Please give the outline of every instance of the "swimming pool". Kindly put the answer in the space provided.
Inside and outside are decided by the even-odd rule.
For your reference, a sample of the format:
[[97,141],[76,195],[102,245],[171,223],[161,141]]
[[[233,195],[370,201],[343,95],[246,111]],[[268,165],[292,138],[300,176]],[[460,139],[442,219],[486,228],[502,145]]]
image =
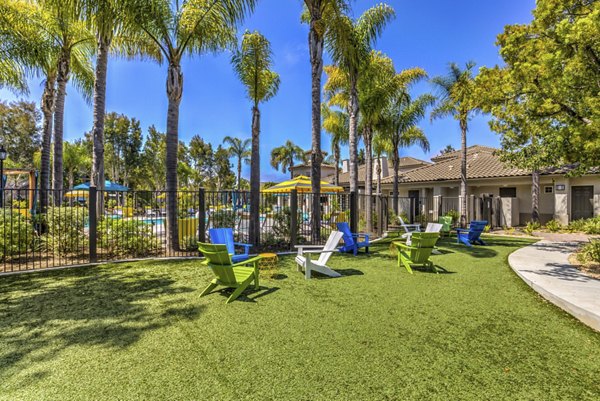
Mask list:
[[142,223],[157,225],[163,225],[165,219],[163,218],[147,218],[140,221],[144,222]]

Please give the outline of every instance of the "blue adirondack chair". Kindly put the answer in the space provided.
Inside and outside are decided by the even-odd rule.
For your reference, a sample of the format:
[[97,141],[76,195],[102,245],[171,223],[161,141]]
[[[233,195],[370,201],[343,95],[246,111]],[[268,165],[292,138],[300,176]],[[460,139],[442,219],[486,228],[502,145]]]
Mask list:
[[[234,264],[243,261],[247,260],[249,257],[249,250],[252,245],[250,244],[238,243],[234,242],[233,228],[211,228],[209,231],[210,240],[212,244],[225,244],[229,253],[231,254],[231,259]],[[235,246],[244,247],[244,252],[240,254],[235,254]]]
[[[341,252],[353,252],[354,256],[356,256],[358,252],[359,248],[365,248],[367,254],[369,251],[369,235],[361,233],[360,234],[352,233],[349,226],[347,222],[338,222],[337,227],[338,231],[342,232],[343,234],[344,245],[337,249]],[[362,236],[364,241],[358,241]]]
[[457,232],[457,243],[461,242],[470,247],[474,244],[486,245],[484,241],[480,239],[480,236],[488,222],[486,221],[471,221],[468,229],[456,228]]

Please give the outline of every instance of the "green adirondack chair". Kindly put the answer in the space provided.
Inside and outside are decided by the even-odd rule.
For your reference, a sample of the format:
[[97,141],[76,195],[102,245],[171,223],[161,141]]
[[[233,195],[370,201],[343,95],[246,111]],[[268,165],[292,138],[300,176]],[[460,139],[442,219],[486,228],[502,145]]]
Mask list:
[[438,223],[443,225],[441,231],[444,235],[446,234],[450,235],[452,224],[453,219],[452,216],[440,216],[438,219]]
[[208,266],[216,276],[200,295],[201,297],[210,293],[213,289],[219,285],[235,289],[225,303],[229,303],[234,300],[254,281],[256,289],[259,289],[259,278],[258,263],[260,257],[253,258],[237,263],[233,264],[229,253],[225,244],[217,244],[199,243],[199,250],[206,258],[204,264]]
[[434,272],[438,273],[438,270],[429,258],[440,235],[438,232],[413,232],[411,238],[411,245],[406,245],[405,243],[397,241],[392,243],[398,248],[398,267],[403,265],[409,273],[413,273],[411,265],[421,265],[431,268]]

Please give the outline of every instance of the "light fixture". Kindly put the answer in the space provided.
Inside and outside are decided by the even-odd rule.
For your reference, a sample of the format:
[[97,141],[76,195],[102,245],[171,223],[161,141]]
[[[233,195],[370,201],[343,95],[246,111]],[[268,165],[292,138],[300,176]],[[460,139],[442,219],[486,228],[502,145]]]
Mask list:
[[5,161],[7,157],[7,152],[4,147],[3,144],[0,148],[0,160]]

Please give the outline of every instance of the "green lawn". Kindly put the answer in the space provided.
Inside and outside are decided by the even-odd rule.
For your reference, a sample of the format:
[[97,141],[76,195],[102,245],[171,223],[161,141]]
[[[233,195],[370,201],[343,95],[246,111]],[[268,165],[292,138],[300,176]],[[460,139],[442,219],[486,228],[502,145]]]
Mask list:
[[365,400],[430,399],[449,400],[482,399],[579,400],[600,398],[600,336],[542,299],[519,280],[506,263],[508,253],[528,243],[521,239],[489,238],[490,246],[471,249],[443,240],[440,247],[446,254],[434,257],[434,262],[449,272],[438,275],[417,270],[413,276],[397,267],[386,246],[372,248],[371,256],[331,256],[331,264],[345,276],[337,279],[318,278],[307,281],[296,271],[292,257],[284,258],[274,278],[264,273],[262,289],[226,306],[226,294],[217,292],[202,298],[197,297],[212,275],[196,261],[156,261],[81,268],[0,278],[0,400],[92,399],[237,400]]

